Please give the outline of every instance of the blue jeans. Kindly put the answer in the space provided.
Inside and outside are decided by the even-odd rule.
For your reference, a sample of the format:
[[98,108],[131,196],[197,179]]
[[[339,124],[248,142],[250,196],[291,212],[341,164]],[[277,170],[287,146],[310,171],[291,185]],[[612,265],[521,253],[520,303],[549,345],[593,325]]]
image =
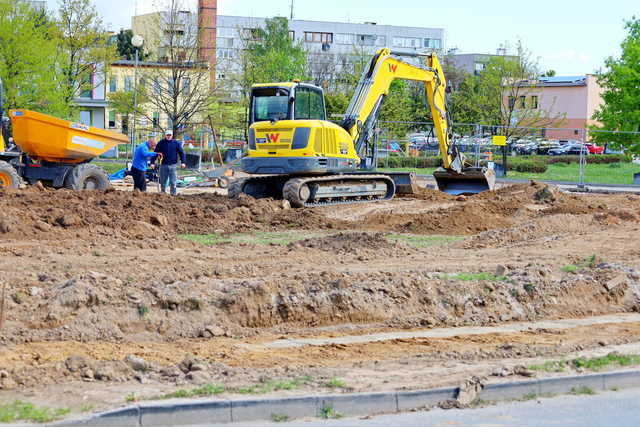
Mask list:
[[160,180],[161,192],[165,193],[166,191],[167,181],[169,181],[170,190],[172,195],[177,195],[176,181],[177,183],[177,163],[172,165],[160,165]]

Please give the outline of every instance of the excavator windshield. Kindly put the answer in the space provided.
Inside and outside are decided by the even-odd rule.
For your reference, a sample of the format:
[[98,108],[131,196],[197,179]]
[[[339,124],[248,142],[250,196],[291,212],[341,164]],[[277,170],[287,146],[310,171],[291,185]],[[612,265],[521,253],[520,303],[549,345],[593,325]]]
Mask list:
[[261,121],[275,121],[289,118],[289,89],[280,87],[262,87],[252,89],[252,102],[250,120],[251,123]]

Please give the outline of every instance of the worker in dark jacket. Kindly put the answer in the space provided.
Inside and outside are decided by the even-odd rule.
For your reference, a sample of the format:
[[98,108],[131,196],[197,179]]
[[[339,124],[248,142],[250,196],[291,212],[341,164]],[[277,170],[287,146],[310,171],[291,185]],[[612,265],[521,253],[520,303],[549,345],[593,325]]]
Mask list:
[[155,148],[155,152],[163,154],[160,167],[160,180],[161,192],[166,193],[167,180],[169,182],[170,190],[172,195],[177,195],[177,189],[176,185],[177,179],[177,171],[178,161],[180,161],[180,167],[184,169],[186,161],[186,156],[181,144],[181,143],[173,138],[173,131],[167,130],[165,134],[165,138],[160,141]]
[[134,181],[134,190],[138,190],[145,193],[147,187],[145,174],[148,166],[148,162],[155,160],[159,155],[153,151],[156,147],[156,143],[155,138],[151,137],[148,141],[144,142],[136,147],[133,158],[131,169],[130,171]]

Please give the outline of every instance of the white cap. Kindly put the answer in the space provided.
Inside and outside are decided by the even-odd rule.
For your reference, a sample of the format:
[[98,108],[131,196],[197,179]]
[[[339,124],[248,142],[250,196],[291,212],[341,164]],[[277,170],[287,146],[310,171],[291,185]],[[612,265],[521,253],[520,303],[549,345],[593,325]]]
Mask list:
[[173,130],[167,130],[165,133],[165,135],[173,135]]

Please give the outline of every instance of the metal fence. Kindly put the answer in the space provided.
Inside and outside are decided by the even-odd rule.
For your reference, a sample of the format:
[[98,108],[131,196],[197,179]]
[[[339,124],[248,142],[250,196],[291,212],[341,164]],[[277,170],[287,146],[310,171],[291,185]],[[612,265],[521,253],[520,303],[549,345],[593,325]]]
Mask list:
[[[504,127],[464,123],[455,123],[453,127],[453,139],[459,151],[463,152],[469,163],[476,165],[495,165],[499,176],[506,172],[506,178],[533,178],[572,182],[583,187],[586,183],[625,184],[640,184],[640,166],[629,156],[609,157],[597,157],[603,154],[624,154],[623,150],[617,149],[611,143],[599,146],[589,142],[593,133],[610,134],[613,140],[617,135],[640,139],[640,132],[619,132],[565,128]],[[378,159],[378,168],[411,170],[427,174],[436,168],[439,155],[439,143],[431,122],[387,122],[379,121],[376,131]],[[545,173],[530,173],[514,171],[515,164],[521,164],[526,160],[546,165]],[[492,136],[509,135],[508,144],[504,148],[492,145]],[[505,162],[508,170],[502,171]]]

